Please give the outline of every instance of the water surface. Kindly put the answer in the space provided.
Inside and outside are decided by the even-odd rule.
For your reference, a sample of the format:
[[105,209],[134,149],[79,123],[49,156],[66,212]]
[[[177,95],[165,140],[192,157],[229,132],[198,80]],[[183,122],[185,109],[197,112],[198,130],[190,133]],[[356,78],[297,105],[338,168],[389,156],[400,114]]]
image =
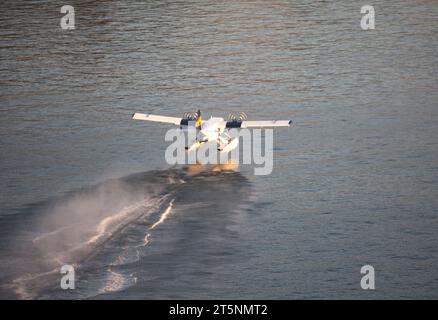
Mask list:
[[[0,5],[0,266],[1,298],[429,298],[438,298],[438,204],[437,5],[434,1],[373,1],[376,11],[376,31],[360,30],[360,1],[192,1],[70,1],[76,12],[76,30],[64,31],[60,29],[60,1],[3,1]],[[200,108],[207,115],[227,117],[230,112],[246,111],[251,119],[294,119],[294,127],[274,132],[274,172],[268,176],[254,176],[252,167],[242,166],[239,172],[207,171],[192,175],[184,168],[169,168],[164,159],[166,126],[129,121],[134,111],[175,116]],[[77,289],[66,292],[59,289],[59,266],[67,262],[77,266]],[[376,291],[365,291],[359,288],[361,265],[372,264],[376,271]]]

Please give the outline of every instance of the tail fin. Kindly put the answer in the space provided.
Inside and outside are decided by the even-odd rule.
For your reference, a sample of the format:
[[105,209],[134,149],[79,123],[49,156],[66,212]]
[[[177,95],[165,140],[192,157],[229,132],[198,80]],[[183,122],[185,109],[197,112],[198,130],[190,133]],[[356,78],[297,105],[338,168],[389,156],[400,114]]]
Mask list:
[[195,114],[195,116],[197,120],[196,124],[196,128],[201,128],[202,123],[202,119],[201,112],[198,108],[198,110]]

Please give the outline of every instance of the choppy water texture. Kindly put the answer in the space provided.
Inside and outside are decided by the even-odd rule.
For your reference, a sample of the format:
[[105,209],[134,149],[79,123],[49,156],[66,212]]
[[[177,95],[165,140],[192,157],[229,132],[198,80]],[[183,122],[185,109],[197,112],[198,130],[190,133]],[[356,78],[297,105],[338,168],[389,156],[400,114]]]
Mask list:
[[[438,298],[438,138],[437,28],[438,4],[434,1],[373,1],[376,11],[376,31],[361,31],[360,25],[362,1],[78,1],[69,2],[76,10],[76,30],[64,31],[60,29],[60,1],[1,1],[0,11],[0,297],[5,298],[353,298]],[[274,172],[268,176],[254,176],[252,167],[242,166],[238,172],[211,168],[191,172],[192,168],[169,168],[164,160],[166,126],[129,121],[132,112],[139,111],[178,116],[201,107],[205,115],[227,116],[230,111],[246,111],[252,119],[294,119],[294,127],[274,132]],[[64,262],[76,266],[76,290],[61,291],[59,268]],[[376,291],[365,291],[360,288],[360,266],[371,263],[376,269]]]

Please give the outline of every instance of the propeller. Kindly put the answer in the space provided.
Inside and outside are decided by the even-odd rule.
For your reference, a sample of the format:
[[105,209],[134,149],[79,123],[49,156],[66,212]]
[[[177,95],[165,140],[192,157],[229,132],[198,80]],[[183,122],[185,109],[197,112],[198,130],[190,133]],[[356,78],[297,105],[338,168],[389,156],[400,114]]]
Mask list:
[[239,117],[236,117],[234,114],[230,113],[228,119],[230,121],[242,121],[247,119],[248,117],[246,113],[244,112],[240,112],[239,115]]
[[193,115],[189,112],[185,112],[184,115],[184,119],[191,120],[195,119]]
[[200,115],[200,111],[199,110],[194,113],[193,114],[189,112],[185,112],[184,114],[184,118],[190,120],[196,120],[198,119]]
[[242,121],[248,119],[248,115],[244,112],[240,112],[239,117],[240,120]]

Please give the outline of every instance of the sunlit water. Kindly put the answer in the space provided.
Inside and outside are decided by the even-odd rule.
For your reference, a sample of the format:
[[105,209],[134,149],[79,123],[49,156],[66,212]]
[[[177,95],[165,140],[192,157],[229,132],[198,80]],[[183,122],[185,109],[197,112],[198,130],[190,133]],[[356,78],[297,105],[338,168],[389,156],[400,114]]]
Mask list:
[[[376,31],[361,31],[361,1],[299,1],[87,1],[70,1],[76,12],[76,30],[62,31],[59,1],[3,1],[0,5],[0,297],[9,298],[438,298],[438,95],[437,91],[438,5],[433,1],[373,1],[376,11]],[[230,112],[246,111],[251,119],[294,119],[294,127],[274,131],[274,170],[270,176],[255,176],[252,166],[242,166],[239,172],[205,170],[191,174],[187,168],[169,168],[164,159],[166,126],[129,121],[132,113],[138,111],[175,116],[200,108],[207,115],[227,117]],[[76,290],[61,291],[59,267],[66,262],[76,267]],[[376,271],[376,291],[365,291],[360,288],[360,267],[371,263]]]

